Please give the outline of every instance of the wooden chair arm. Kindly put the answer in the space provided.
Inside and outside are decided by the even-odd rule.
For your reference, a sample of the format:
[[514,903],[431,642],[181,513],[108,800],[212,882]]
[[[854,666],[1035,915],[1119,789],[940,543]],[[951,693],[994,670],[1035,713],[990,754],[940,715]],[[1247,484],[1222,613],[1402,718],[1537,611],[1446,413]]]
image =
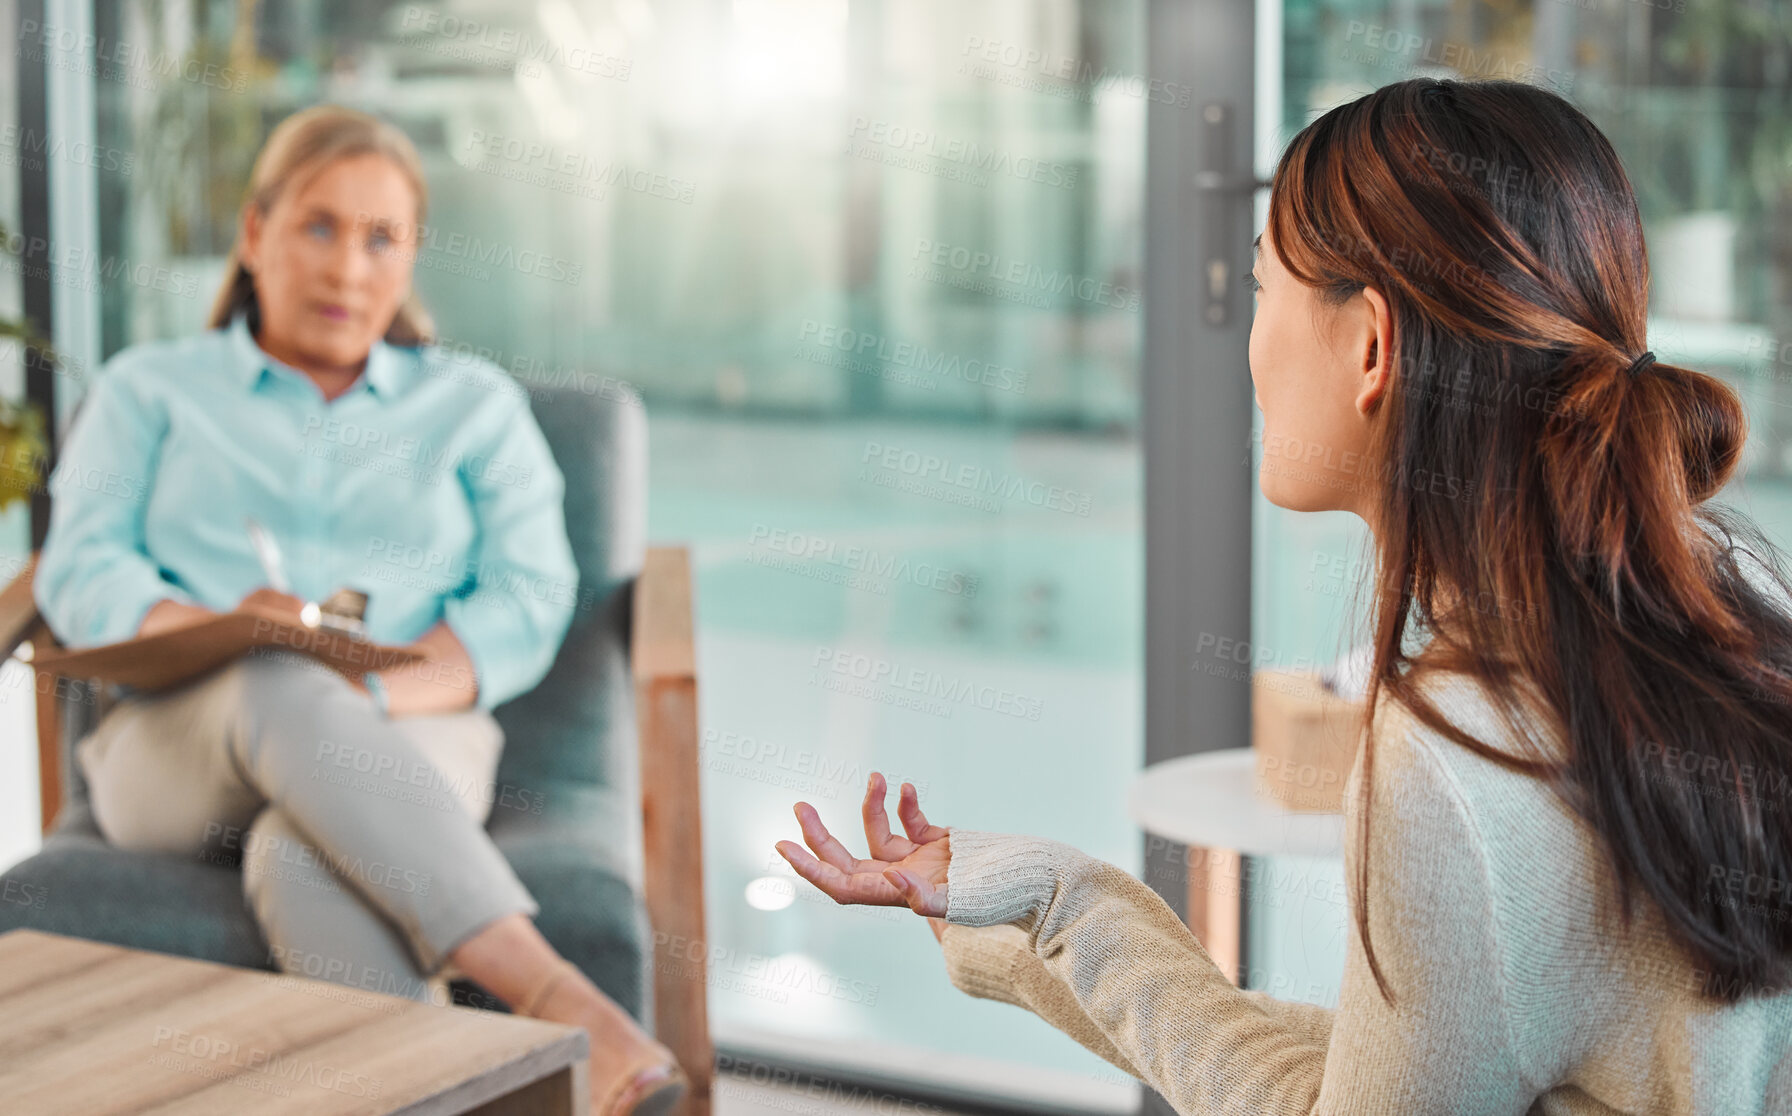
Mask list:
[[[714,1048],[707,1020],[706,925],[704,904],[696,675],[690,555],[685,547],[651,547],[632,591],[631,666],[638,721],[644,833],[646,903],[654,933],[653,975],[656,1031],[691,1077],[692,1087],[679,1111],[680,1116],[710,1116],[713,1090]],[[682,946],[676,959],[662,946],[676,942]]]
[[[29,661],[37,647],[53,647],[58,644],[34,599],[33,585],[40,551],[34,550],[18,572],[0,593],[0,663],[10,658],[25,644],[33,645],[20,657]],[[36,698],[41,832],[48,834],[61,807],[63,775],[60,742],[62,726],[56,679],[33,666],[32,673]]]
[[632,606],[631,671],[636,684],[654,680],[695,680],[693,609],[689,552],[685,547],[653,547],[648,550],[643,568],[634,585]]

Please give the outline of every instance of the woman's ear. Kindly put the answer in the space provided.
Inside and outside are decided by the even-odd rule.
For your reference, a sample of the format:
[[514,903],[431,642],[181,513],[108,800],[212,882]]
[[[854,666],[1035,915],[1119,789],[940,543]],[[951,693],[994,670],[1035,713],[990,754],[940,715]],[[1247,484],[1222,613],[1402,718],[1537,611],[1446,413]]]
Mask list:
[[1391,358],[1392,346],[1391,316],[1386,299],[1376,288],[1366,286],[1361,293],[1366,317],[1366,328],[1363,334],[1359,372],[1361,379],[1355,406],[1360,413],[1366,416],[1373,412],[1385,395],[1393,371]]
[[259,244],[264,223],[263,215],[252,205],[245,205],[241,211],[239,237],[241,248],[239,263],[245,271],[253,275],[258,265]]

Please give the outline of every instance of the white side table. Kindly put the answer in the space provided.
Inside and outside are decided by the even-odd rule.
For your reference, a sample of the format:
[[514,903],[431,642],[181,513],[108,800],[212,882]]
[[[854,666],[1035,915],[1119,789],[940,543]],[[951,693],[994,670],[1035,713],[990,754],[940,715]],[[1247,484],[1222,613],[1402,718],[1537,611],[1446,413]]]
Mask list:
[[1242,889],[1246,857],[1281,855],[1342,858],[1344,827],[1342,814],[1299,813],[1287,810],[1256,792],[1253,750],[1243,747],[1181,757],[1148,766],[1128,789],[1128,815],[1152,837],[1188,846],[1188,920],[1191,929],[1218,966],[1236,983],[1240,976],[1245,931]]

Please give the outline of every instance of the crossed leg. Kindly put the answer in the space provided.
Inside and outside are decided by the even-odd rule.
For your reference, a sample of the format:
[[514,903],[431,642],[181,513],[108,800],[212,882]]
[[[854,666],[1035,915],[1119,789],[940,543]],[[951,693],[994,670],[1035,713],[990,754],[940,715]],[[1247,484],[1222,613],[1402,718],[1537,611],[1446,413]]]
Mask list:
[[540,910],[482,827],[503,735],[483,711],[387,721],[341,676],[302,654],[250,654],[182,688],[120,702],[80,746],[79,757],[89,780],[96,820],[109,842],[214,859],[234,847],[244,853],[245,890],[283,969],[315,953],[338,974],[358,966],[402,996],[407,980],[436,975],[457,946],[500,917]]
[[[384,991],[405,994],[404,974],[437,978],[451,961],[508,1004],[535,1004],[531,1015],[584,1027],[592,1035],[592,1097],[602,1111],[616,1096],[635,1095],[660,1083],[671,1053],[647,1036],[624,1011],[554,951],[531,922],[540,909],[483,829],[490,777],[468,778],[475,747],[454,774],[453,747],[437,756],[426,719],[386,720],[338,674],[300,654],[252,654],[172,692],[134,697],[114,707],[77,748],[101,832],[114,844],[212,858],[235,845],[257,858],[245,865],[245,889],[270,938],[286,949],[281,968],[303,972],[311,953],[335,961],[336,978],[392,975]],[[419,988],[413,998],[435,998]]]
[[[280,805],[266,806],[242,837],[244,893],[268,941],[273,960],[286,972],[441,1005],[449,1003],[447,981],[451,964],[435,975],[422,972],[400,933]],[[488,713],[471,711],[455,714],[403,718],[391,723],[427,755],[442,778],[440,786],[428,788],[438,809],[461,809],[482,825],[491,810],[496,769],[503,742],[502,731]],[[430,882],[402,872],[388,875],[373,865],[366,874],[390,887],[428,887]]]

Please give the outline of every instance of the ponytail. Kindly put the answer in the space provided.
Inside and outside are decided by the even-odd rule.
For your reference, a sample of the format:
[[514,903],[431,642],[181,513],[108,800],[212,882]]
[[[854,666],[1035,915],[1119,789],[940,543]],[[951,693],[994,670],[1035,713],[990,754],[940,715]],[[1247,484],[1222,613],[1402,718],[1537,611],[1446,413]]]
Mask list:
[[[1577,353],[1563,365],[1568,388],[1539,441],[1541,469],[1562,558],[1579,570],[1601,574],[1607,609],[1647,609],[1659,620],[1685,619],[1733,638],[1737,621],[1716,592],[1707,549],[1689,536],[1697,528],[1694,509],[1722,488],[1737,466],[1746,437],[1746,422],[1740,402],[1728,387],[1704,373],[1652,361],[1638,371],[1631,359],[1610,347]],[[1654,569],[1636,568],[1646,558]]]

